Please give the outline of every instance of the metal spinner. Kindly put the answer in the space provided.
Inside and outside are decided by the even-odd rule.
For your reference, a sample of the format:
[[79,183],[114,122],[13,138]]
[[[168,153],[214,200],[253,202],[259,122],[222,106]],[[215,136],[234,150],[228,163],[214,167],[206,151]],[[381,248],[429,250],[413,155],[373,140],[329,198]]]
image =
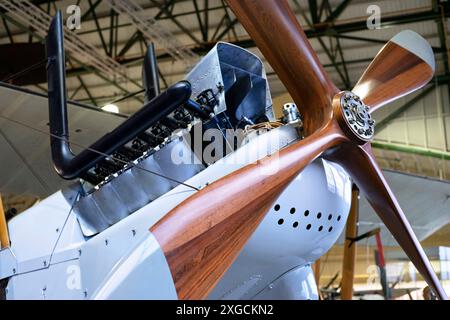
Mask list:
[[348,126],[355,135],[359,138],[363,140],[368,141],[372,139],[374,135],[375,122],[372,118],[369,112],[369,107],[365,105],[363,101],[356,95],[351,92],[347,91],[342,94],[340,103],[343,117]]

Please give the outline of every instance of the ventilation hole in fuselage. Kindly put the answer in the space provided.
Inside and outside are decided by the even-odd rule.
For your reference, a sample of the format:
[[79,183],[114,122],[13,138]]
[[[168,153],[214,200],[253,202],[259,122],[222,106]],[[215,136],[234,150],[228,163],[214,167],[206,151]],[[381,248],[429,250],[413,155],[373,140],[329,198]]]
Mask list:
[[305,217],[309,215],[309,210],[306,210],[304,213],[304,215]]
[[333,227],[330,227],[328,230],[328,232],[331,232],[333,229]]
[[318,229],[319,232],[323,230],[323,226],[320,226]]
[[317,219],[320,219],[322,217],[322,213],[320,211],[317,215]]
[[311,228],[311,224],[308,224],[306,227],[307,230],[310,230]]
[[279,225],[282,225],[284,223],[284,219],[279,219],[278,222]]
[[290,213],[293,214],[297,211],[296,210],[294,207],[290,209]]
[[332,214],[329,214],[328,219],[329,220],[333,219],[332,218]]
[[299,223],[298,222],[294,222],[293,224],[293,228],[297,228]]
[[279,211],[280,209],[280,205],[278,204],[276,204],[274,208],[275,211]]

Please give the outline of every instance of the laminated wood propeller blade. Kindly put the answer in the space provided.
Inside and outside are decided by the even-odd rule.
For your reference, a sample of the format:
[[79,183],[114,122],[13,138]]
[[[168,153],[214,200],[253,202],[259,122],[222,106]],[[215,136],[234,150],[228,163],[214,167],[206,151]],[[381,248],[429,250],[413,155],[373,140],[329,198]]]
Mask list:
[[[385,104],[423,87],[434,74],[434,59],[429,43],[411,31],[401,32],[384,46],[370,65],[352,92],[338,90],[325,73],[286,0],[227,0],[230,7],[275,70],[302,111],[307,138],[280,151],[277,157],[272,156],[242,168],[202,189],[187,199],[169,213],[151,229],[166,255],[180,299],[198,299],[205,298],[236,257],[269,208],[290,182],[312,161],[321,155],[342,165],[352,177],[382,220],[427,282],[439,298],[446,299],[446,295],[412,229],[382,174],[371,151],[370,143],[374,134],[374,122],[371,113]],[[276,174],[266,175],[262,173],[272,171],[276,165]]]
[[435,61],[433,52],[427,41],[419,35],[412,31],[406,30],[399,33],[390,40],[380,51],[364,73],[352,91],[360,97],[373,111],[392,101],[410,93],[422,87],[432,79],[435,69]]

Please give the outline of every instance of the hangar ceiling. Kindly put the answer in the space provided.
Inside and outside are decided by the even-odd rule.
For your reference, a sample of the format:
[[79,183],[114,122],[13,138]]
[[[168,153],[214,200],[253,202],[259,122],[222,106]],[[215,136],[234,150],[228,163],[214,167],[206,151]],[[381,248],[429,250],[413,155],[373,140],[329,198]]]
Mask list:
[[[146,44],[154,40],[156,46],[162,88],[183,78],[190,67],[218,41],[228,41],[244,47],[263,57],[223,0],[145,0],[131,1],[87,0],[74,0],[51,1],[36,0],[16,1],[3,1],[0,10],[0,44],[42,43],[46,24],[57,9],[61,9],[68,18],[67,8],[75,3],[81,8],[81,26],[71,32],[71,39],[87,50],[96,51],[88,59],[81,53],[68,48],[67,84],[70,98],[100,107],[123,96],[141,90],[141,65]],[[377,153],[383,167],[445,179],[450,175],[448,165],[448,123],[449,119],[448,86],[449,77],[448,54],[448,17],[450,10],[448,1],[433,0],[377,1],[381,16],[379,29],[371,30],[367,29],[368,7],[374,2],[363,0],[291,0],[290,3],[326,70],[341,88],[352,88],[368,64],[385,42],[401,30],[411,29],[423,35],[432,45],[436,56],[437,68],[435,81],[414,99],[410,96],[382,110],[378,116]],[[121,112],[131,114],[142,106],[142,93],[118,103]],[[284,94],[286,90],[270,66],[266,63],[272,93],[274,97]],[[29,86],[34,90],[45,93],[47,88],[44,82]],[[125,76],[112,75],[107,63]],[[178,57],[172,48],[178,48],[182,51]]]

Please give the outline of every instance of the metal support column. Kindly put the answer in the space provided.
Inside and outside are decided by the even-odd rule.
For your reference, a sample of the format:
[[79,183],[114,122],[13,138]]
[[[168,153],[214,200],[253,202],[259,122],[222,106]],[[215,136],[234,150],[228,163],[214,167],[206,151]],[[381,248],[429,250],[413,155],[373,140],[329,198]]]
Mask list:
[[351,300],[353,296],[353,288],[354,276],[356,257],[356,242],[350,240],[356,238],[357,234],[357,224],[359,212],[359,190],[356,185],[353,185],[352,192],[352,201],[350,211],[347,222],[345,235],[346,237],[344,245],[344,252],[342,276],[341,289],[341,300]]
[[8,248],[10,245],[10,243],[8,231],[6,219],[3,205],[1,195],[0,198],[0,249]]

